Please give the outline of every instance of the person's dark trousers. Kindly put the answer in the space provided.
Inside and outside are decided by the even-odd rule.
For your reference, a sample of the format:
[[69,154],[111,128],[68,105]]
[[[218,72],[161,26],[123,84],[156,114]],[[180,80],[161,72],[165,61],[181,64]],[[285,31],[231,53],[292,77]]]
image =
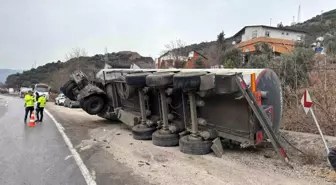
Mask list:
[[25,115],[24,120],[26,123],[27,120],[27,118],[28,114],[30,117],[33,111],[34,111],[34,107],[26,107],[25,110]]
[[41,122],[42,122],[43,118],[43,116],[44,108],[38,108],[37,111],[37,120]]

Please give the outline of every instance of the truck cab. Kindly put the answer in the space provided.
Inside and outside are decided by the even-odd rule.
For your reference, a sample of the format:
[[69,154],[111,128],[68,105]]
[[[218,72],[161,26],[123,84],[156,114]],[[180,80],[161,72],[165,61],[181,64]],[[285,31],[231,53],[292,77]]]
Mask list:
[[50,93],[50,88],[47,84],[39,83],[40,84],[35,84],[34,89],[34,94],[35,96],[37,92],[40,96],[42,95],[45,95],[48,102]]

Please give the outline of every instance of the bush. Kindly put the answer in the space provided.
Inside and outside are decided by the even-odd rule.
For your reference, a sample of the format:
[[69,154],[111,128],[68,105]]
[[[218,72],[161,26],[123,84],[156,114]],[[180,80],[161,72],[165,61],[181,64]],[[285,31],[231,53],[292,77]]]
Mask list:
[[199,68],[197,69],[201,68],[205,68],[205,67],[204,63],[201,57],[198,57],[195,61],[195,66],[194,64],[195,68]]
[[243,63],[243,57],[241,50],[234,47],[227,49],[223,54],[222,58],[221,56],[221,61],[223,61],[223,64],[225,68],[235,68],[242,67]]

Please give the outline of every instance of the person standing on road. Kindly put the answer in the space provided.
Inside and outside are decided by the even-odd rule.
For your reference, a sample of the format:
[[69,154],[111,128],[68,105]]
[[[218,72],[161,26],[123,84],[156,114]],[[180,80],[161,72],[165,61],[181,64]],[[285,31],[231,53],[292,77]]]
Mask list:
[[35,94],[35,101],[38,101],[39,97],[39,93],[37,91]]
[[43,96],[39,96],[37,103],[37,121],[41,122],[43,121],[43,117],[44,109],[46,102],[47,102],[46,97],[45,95],[41,95]]
[[26,123],[28,114],[28,112],[30,116],[33,113],[34,109],[35,97],[34,99],[33,93],[32,91],[28,91],[28,92],[25,96],[24,98],[25,104],[24,103],[25,109],[24,123]]

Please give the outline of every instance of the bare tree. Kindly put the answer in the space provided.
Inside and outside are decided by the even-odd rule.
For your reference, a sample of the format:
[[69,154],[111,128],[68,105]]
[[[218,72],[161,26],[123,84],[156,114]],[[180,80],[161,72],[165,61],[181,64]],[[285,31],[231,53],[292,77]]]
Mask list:
[[[74,59],[78,59],[80,57],[87,56],[87,51],[83,48],[75,47],[77,48],[73,48],[72,51],[66,54],[65,57],[66,60]],[[79,60],[77,60],[77,69],[81,68],[78,66],[80,66],[79,64]]]
[[167,64],[167,63],[171,63],[172,66],[177,67],[175,66],[180,66],[179,63],[182,63],[187,57],[187,52],[185,46],[187,45],[180,39],[176,39],[165,45],[165,49],[162,53],[162,55],[166,55],[168,60],[164,62]]
[[74,58],[78,58],[83,56],[87,56],[87,51],[83,48],[75,47],[77,48],[73,48],[71,52],[67,53],[65,56],[66,60],[69,60]]
[[69,81],[69,70],[65,68],[62,68],[52,73],[51,79],[51,83],[50,83],[52,87],[53,90],[55,91],[59,91],[60,88],[65,84],[68,79]]
[[210,65],[214,65],[221,64],[227,61],[222,61],[222,58],[224,54],[227,49],[227,46],[225,42],[225,35],[224,30],[217,35],[217,39],[215,44],[213,44],[210,48],[210,59],[209,61]]

